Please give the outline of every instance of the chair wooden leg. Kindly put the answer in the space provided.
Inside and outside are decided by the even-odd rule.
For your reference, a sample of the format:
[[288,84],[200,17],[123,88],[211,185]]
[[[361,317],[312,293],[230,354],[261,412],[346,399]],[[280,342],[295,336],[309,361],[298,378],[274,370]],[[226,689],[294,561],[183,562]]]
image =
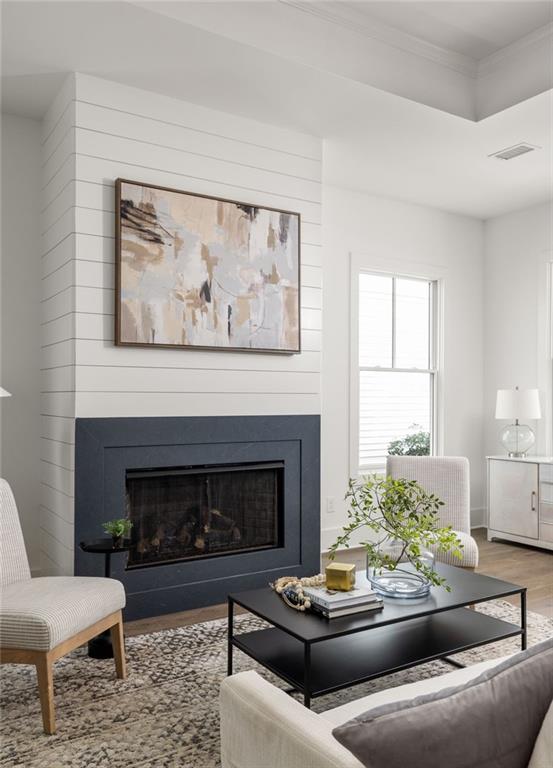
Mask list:
[[116,611],[106,616],[75,635],[63,641],[49,651],[37,651],[28,649],[8,648],[0,648],[0,664],[8,663],[34,665],[36,668],[43,723],[45,733],[50,735],[56,733],[53,681],[53,663],[104,631],[111,630],[117,676],[124,679],[126,675],[126,665],[125,661],[122,612]]
[[111,627],[111,635],[116,671],[117,677],[120,679],[126,679],[126,665],[124,641],[123,626],[122,614],[119,612],[119,621],[115,625]]
[[36,662],[37,677],[41,707],[44,732],[50,736],[56,732],[55,719],[53,681],[53,669],[51,660],[48,653],[43,653]]

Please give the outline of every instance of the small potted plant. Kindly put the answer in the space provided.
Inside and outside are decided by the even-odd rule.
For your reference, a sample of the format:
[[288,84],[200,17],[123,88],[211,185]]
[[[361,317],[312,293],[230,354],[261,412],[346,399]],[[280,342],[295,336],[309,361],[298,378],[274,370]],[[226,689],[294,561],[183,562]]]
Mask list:
[[111,534],[114,549],[120,548],[123,544],[124,540],[129,534],[132,528],[133,524],[129,519],[125,518],[116,519],[103,523],[103,527],[106,533]]
[[372,475],[359,481],[350,480],[345,499],[349,500],[348,521],[341,534],[330,548],[330,558],[334,559],[336,551],[343,546],[348,547],[355,532],[365,529],[373,534],[370,538],[361,542],[367,553],[367,576],[376,592],[389,597],[419,597],[427,595],[432,585],[441,586],[450,591],[445,579],[438,574],[434,567],[434,552],[442,553],[449,552],[460,558],[462,545],[451,526],[441,527],[438,519],[439,509],[444,503],[434,495],[429,494],[415,481]]

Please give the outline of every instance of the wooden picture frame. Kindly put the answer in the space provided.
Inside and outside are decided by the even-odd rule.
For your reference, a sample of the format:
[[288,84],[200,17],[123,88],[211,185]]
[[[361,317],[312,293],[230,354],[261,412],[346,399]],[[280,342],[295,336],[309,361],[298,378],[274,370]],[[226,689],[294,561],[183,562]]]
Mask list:
[[292,354],[301,352],[301,247],[301,217],[299,213],[118,178],[115,182],[115,344],[119,346]]

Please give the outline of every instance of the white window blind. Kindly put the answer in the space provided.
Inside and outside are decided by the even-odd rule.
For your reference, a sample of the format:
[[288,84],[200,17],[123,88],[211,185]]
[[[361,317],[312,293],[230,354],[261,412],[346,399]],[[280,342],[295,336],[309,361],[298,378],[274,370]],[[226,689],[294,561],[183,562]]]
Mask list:
[[[436,370],[435,351],[435,321],[434,314],[436,283],[429,280],[381,275],[361,271],[359,275],[359,469],[364,472],[380,470],[385,464],[391,443],[419,433],[429,437],[429,449],[431,453],[434,428],[433,408]],[[420,452],[420,446],[414,450]]]

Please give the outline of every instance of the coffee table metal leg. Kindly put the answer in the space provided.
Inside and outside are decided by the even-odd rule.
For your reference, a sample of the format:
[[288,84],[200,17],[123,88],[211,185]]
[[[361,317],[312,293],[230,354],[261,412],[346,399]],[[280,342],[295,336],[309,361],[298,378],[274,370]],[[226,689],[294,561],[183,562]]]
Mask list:
[[311,647],[309,643],[304,643],[304,707],[310,708],[311,701],[310,684],[310,676],[311,654]]
[[233,637],[233,601],[229,596],[228,601],[228,619],[227,642],[227,675],[229,676],[233,674],[233,645],[232,641]]
[[525,588],[520,594],[521,616],[521,627],[522,631],[521,638],[521,650],[526,650],[527,646],[527,593]]
[[446,662],[447,663],[456,668],[462,669],[466,667],[466,665],[450,657],[442,657],[442,661]]

